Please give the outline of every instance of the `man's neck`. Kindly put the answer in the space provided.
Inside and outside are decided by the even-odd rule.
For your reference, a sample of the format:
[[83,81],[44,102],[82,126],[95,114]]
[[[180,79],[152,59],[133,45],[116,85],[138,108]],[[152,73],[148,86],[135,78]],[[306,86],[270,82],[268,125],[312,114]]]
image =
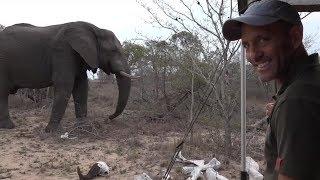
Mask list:
[[[307,51],[306,50],[302,44],[300,45],[302,46],[300,46],[294,51],[290,57],[287,58],[290,58],[289,62],[290,64],[296,62],[294,61],[298,61],[305,60],[308,55]],[[280,77],[276,79],[275,80],[278,86],[281,87],[284,82],[290,77],[287,76],[289,76],[287,72],[286,74],[284,74]],[[288,69],[290,66],[289,64]]]

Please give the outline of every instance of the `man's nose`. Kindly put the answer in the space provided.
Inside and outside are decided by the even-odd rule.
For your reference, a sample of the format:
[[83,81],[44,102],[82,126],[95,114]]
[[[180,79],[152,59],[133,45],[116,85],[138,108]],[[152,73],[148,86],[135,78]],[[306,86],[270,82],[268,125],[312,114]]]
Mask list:
[[263,56],[263,52],[258,48],[255,47],[251,47],[247,49],[246,54],[248,61],[253,63],[256,62],[260,61],[262,56]]

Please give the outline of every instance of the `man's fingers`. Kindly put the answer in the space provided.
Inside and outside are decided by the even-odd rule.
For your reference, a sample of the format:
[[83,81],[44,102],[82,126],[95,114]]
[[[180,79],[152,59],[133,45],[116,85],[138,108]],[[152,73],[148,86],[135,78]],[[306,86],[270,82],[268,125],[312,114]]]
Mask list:
[[269,116],[270,116],[275,103],[273,102],[271,103],[266,104],[266,108],[265,106],[266,110],[266,115]]

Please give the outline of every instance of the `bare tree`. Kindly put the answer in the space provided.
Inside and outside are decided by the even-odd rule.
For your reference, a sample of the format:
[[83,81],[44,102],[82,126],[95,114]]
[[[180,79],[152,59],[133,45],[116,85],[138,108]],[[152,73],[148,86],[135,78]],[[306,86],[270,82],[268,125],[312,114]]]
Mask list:
[[[176,1],[164,0],[153,0],[146,2],[146,0],[140,0],[139,3],[149,12],[151,21],[148,21],[156,26],[172,31],[175,35],[181,32],[187,32],[200,39],[201,43],[201,47],[198,49],[202,52],[199,55],[195,56],[193,51],[186,52],[190,58],[198,58],[194,69],[190,68],[189,71],[192,71],[204,80],[207,84],[215,89],[214,97],[218,104],[219,109],[214,109],[214,111],[220,112],[224,123],[226,155],[230,158],[231,150],[231,120],[234,114],[237,103],[237,99],[238,90],[234,87],[235,81],[234,76],[232,77],[230,73],[230,64],[236,60],[235,56],[240,44],[239,42],[230,42],[223,38],[222,31],[223,24],[227,19],[236,15],[236,4],[233,4],[234,1],[230,0],[202,0],[194,1],[180,0]],[[210,68],[201,68],[202,63],[203,64],[209,65]]]
[[313,51],[315,52],[320,51],[320,48],[316,46],[319,44],[316,44],[320,41],[317,41],[317,37],[319,37],[319,33],[315,32],[317,33],[313,33],[305,36],[304,38],[304,42],[305,48],[309,51]]
[[146,59],[147,53],[148,51],[146,47],[142,45],[133,43],[131,42],[124,42],[124,50],[126,58],[128,58],[129,63],[132,72],[141,77],[139,80],[140,92],[140,99],[144,101],[147,101],[146,94],[145,82],[144,80],[146,76],[146,72],[148,67],[148,63]]

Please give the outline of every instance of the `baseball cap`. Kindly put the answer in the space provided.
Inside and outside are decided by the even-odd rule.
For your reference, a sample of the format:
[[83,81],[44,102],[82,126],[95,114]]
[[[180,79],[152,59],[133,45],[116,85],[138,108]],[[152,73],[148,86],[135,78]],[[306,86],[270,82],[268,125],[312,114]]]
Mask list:
[[246,11],[238,17],[231,19],[227,20],[223,25],[222,31],[225,38],[230,41],[237,40],[241,38],[241,24],[243,23],[254,26],[262,26],[270,24],[280,20],[293,24],[301,24],[301,20],[299,15],[297,11],[294,7],[287,3],[282,1],[276,0],[258,0],[249,4],[249,5]]

